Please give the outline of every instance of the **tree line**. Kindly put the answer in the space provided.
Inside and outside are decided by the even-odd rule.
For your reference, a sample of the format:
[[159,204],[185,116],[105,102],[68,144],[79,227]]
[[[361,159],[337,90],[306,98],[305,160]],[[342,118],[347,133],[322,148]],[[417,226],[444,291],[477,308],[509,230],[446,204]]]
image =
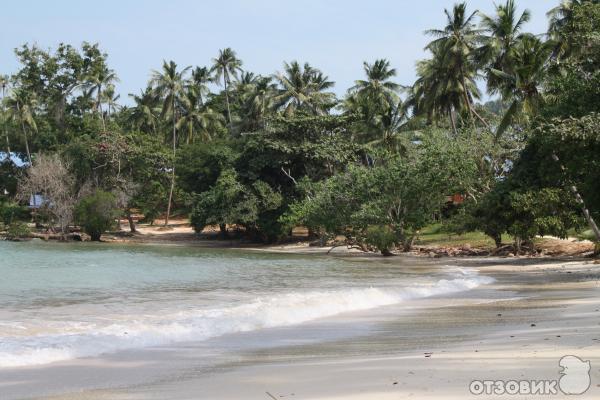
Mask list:
[[[118,78],[98,44],[85,43],[79,48],[63,43],[51,52],[29,44],[14,50],[21,67],[13,75],[1,77],[2,99],[1,117],[5,159],[0,166],[0,208],[4,225],[19,233],[19,221],[29,218],[25,205],[33,198],[38,224],[65,234],[77,223],[97,238],[117,219],[126,218],[135,232],[134,212],[150,222],[163,215],[165,226],[173,214],[188,215],[198,233],[208,226],[219,226],[222,236],[237,234],[267,242],[284,240],[295,226],[307,226],[311,235],[324,241],[339,234],[362,248],[377,248],[385,254],[397,246],[408,250],[421,229],[436,220],[455,233],[480,229],[501,246],[503,234],[510,234],[518,251],[530,248],[535,235],[567,236],[569,231],[587,225],[600,241],[594,218],[600,217],[600,178],[597,166],[600,44],[600,5],[597,0],[566,0],[548,12],[549,28],[542,36],[526,32],[530,11],[518,12],[514,0],[506,0],[489,16],[460,3],[445,11],[446,25],[426,30],[428,58],[416,63],[417,80],[407,87],[395,81],[396,71],[385,58],[364,63],[364,75],[339,99],[332,91],[334,83],[323,71],[308,63],[285,61],[282,70],[269,76],[250,73],[232,48],[221,49],[208,66],[184,67],[166,60],[138,94],[130,94],[132,106],[122,106],[115,88]],[[482,86],[493,100],[482,103]],[[460,204],[448,203],[451,195],[459,195]],[[15,154],[25,163],[14,162]]]

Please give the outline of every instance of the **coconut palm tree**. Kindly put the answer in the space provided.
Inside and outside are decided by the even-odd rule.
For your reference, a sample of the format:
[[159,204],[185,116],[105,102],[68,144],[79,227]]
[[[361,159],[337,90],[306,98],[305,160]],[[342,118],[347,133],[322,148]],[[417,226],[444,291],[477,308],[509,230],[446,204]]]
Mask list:
[[364,61],[363,66],[367,80],[356,80],[354,86],[349,91],[350,95],[367,99],[371,102],[382,106],[382,109],[386,109],[392,104],[396,102],[398,98],[398,93],[401,88],[399,84],[395,83],[391,79],[396,76],[396,70],[390,67],[390,62],[385,59],[378,59],[372,65]]
[[112,85],[114,88],[114,83],[119,82],[119,80],[115,72],[107,67],[96,69],[93,73],[92,73],[85,77],[85,86],[92,91],[90,91],[90,95],[96,95],[96,101],[94,106],[94,110],[99,113],[103,126],[103,130],[106,130],[106,126],[102,106],[102,102],[105,89]]
[[127,118],[128,122],[136,129],[146,132],[146,133],[151,132],[156,133],[156,126],[160,110],[159,103],[160,99],[156,95],[152,87],[150,86],[140,92],[140,95],[129,94],[135,104],[129,111]]
[[237,73],[241,71],[242,61],[238,59],[235,52],[230,47],[225,49],[219,50],[219,55],[213,59],[213,66],[211,71],[215,73],[215,80],[219,81],[222,77],[226,100],[228,122],[230,125],[232,121],[230,105],[228,87],[231,82],[231,77],[237,78]]
[[193,143],[197,132],[204,141],[209,141],[222,129],[226,119],[219,113],[201,104],[199,95],[195,86],[187,89],[182,97],[181,102],[182,114],[177,123],[177,129],[181,130],[185,128],[186,132],[186,144]]
[[474,57],[478,42],[480,39],[480,32],[476,27],[474,20],[478,11],[467,13],[466,3],[459,3],[454,5],[451,11],[445,9],[446,21],[446,26],[442,29],[430,29],[425,33],[436,38],[425,47],[430,50],[435,47],[441,48],[446,62],[449,75],[456,75],[458,78],[462,87],[461,91],[464,98],[464,104],[468,111],[471,118],[475,115],[484,125],[488,126],[487,122],[481,118],[474,108],[473,103],[473,95],[469,89],[467,82],[468,78],[476,75],[478,67]]
[[198,100],[202,106],[206,97],[210,92],[208,85],[215,82],[210,69],[206,67],[196,67],[191,73],[191,80],[190,84],[194,87],[198,96]]
[[415,116],[426,116],[429,123],[435,122],[443,115],[448,115],[454,133],[457,134],[457,114],[469,110],[468,97],[479,99],[480,93],[475,82],[476,74],[474,70],[465,70],[464,76],[460,76],[453,67],[452,61],[447,58],[453,56],[444,48],[443,41],[427,46],[433,56],[429,59],[417,62],[417,79],[410,90],[405,107],[410,108]]
[[600,0],[563,0],[559,5],[553,8],[546,14],[549,20],[548,37],[555,42],[555,47],[553,51],[553,57],[560,59],[568,58],[580,43],[574,43],[568,32],[568,28],[573,19],[574,13],[576,8],[581,6],[586,3],[595,4],[600,3]]
[[549,57],[552,51],[552,43],[543,41],[532,35],[524,35],[516,45],[513,50],[514,65],[510,73],[495,69],[489,70],[501,83],[503,99],[511,102],[497,129],[496,136],[500,137],[516,117],[521,117],[527,118],[536,114],[543,102],[541,87],[546,75]]
[[116,102],[120,99],[120,95],[115,92],[115,85],[108,85],[103,93],[103,101],[107,106],[107,115],[109,119],[112,113],[113,114],[118,111],[122,107]]
[[511,74],[515,66],[514,49],[522,37],[522,29],[526,23],[530,20],[531,14],[526,8],[519,17],[514,0],[507,0],[505,4],[496,5],[495,10],[495,15],[491,16],[480,13],[481,19],[481,27],[486,34],[481,36],[482,45],[478,50],[477,58],[480,64],[488,67],[486,74],[488,91],[493,94],[502,90],[501,86],[505,81],[498,78],[496,74],[489,72],[493,69],[502,71]]
[[280,86],[278,93],[275,99],[276,106],[283,111],[285,115],[292,115],[299,110],[316,115],[321,115],[327,113],[329,109],[335,105],[335,95],[327,90],[333,87],[334,83],[327,78],[321,71],[305,63],[303,67],[295,60],[290,63],[284,63],[284,73],[278,73],[274,76]]
[[277,86],[273,82],[272,77],[266,77],[252,74],[252,76],[245,77],[242,75],[236,87],[240,101],[240,112],[242,117],[238,129],[242,132],[255,131],[265,127],[266,117],[275,109],[274,102]]
[[37,125],[34,116],[35,100],[26,94],[25,91],[19,88],[13,88],[11,95],[7,100],[9,115],[13,122],[21,127],[29,166],[32,166],[32,159],[29,145],[28,132],[37,132]]
[[162,101],[162,116],[165,118],[170,116],[172,123],[172,137],[173,165],[171,169],[171,186],[170,188],[167,212],[165,220],[165,226],[168,225],[170,214],[175,183],[175,164],[177,140],[177,104],[180,103],[180,99],[183,94],[186,83],[185,75],[191,67],[187,67],[180,71],[177,70],[177,64],[173,61],[168,62],[164,61],[162,71],[153,71],[150,83],[154,88],[155,92]]

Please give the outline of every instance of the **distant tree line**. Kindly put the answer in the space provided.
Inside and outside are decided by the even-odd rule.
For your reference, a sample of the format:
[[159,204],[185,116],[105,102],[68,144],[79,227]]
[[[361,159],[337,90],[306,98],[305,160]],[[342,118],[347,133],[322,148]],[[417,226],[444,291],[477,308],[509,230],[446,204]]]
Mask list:
[[[115,219],[128,218],[131,231],[135,231],[134,212],[150,223],[162,216],[167,226],[172,215],[188,215],[198,233],[208,226],[219,227],[222,237],[237,234],[268,243],[285,239],[297,225],[307,226],[311,235],[323,241],[341,234],[361,248],[375,248],[388,255],[393,248],[409,249],[422,228],[436,220],[455,232],[481,230],[502,246],[502,234],[511,234],[517,251],[531,247],[535,235],[567,236],[569,231],[587,226],[600,242],[596,221],[600,216],[599,128],[600,3],[596,0],[566,0],[548,12],[549,28],[543,36],[526,32],[530,11],[518,12],[514,0],[506,0],[489,16],[460,3],[445,11],[446,25],[424,32],[432,39],[426,47],[429,57],[416,63],[417,80],[408,87],[395,82],[396,71],[385,58],[364,63],[364,75],[339,99],[331,90],[335,83],[316,66],[296,61],[284,62],[282,70],[266,77],[247,71],[234,49],[221,49],[209,66],[183,67],[167,60],[138,94],[130,94],[132,106],[122,106],[115,86],[119,81],[98,44],[83,43],[80,49],[64,43],[51,52],[29,44],[14,50],[21,68],[0,80],[3,161],[0,165],[0,210],[3,224],[18,231],[16,224],[29,218],[25,206],[39,195],[44,204],[35,205],[37,224],[65,234],[77,223],[98,239]],[[493,100],[483,104],[478,81],[482,81]],[[458,193],[465,202],[449,207],[447,197]],[[16,153],[24,164],[12,162]]]

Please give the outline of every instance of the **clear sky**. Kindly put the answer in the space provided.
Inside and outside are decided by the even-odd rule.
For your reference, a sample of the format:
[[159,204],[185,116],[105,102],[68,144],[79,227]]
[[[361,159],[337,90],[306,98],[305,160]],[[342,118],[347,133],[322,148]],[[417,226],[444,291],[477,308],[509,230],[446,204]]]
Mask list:
[[[173,60],[180,65],[208,65],[220,48],[232,47],[243,61],[244,69],[263,74],[270,74],[282,69],[282,61],[307,61],[324,71],[335,83],[335,92],[341,96],[362,74],[362,62],[382,58],[389,59],[398,72],[397,83],[410,84],[415,80],[414,63],[425,56],[423,49],[427,41],[424,30],[443,26],[445,19],[443,8],[452,8],[453,0],[239,0],[220,1],[188,0],[104,0],[100,1],[68,0],[7,1],[2,7],[3,17],[0,23],[0,74],[11,73],[19,68],[12,49],[26,43],[35,43],[44,48],[54,48],[61,42],[77,45],[84,41],[100,43],[102,49],[109,54],[109,63],[121,79],[117,88],[124,101],[128,93],[137,92],[146,85],[151,70],[160,68],[163,59]],[[547,24],[545,13],[557,4],[558,0],[517,0],[520,9],[529,8],[533,15],[527,29],[535,34],[545,31]],[[492,13],[494,4],[491,0],[470,0],[469,9]]]

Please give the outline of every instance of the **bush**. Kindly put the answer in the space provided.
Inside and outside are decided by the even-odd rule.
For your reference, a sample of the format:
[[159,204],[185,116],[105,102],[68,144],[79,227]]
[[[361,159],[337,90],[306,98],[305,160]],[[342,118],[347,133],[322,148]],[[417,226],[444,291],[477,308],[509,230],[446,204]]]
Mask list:
[[100,190],[96,190],[93,194],[85,197],[76,205],[75,214],[76,222],[81,226],[86,233],[90,235],[92,241],[99,241],[102,234],[114,225],[119,212],[117,208],[115,196],[111,193]]
[[385,256],[393,255],[389,250],[396,245],[398,241],[397,234],[388,226],[370,226],[366,231],[365,240],[367,244],[374,246]]
[[7,231],[6,237],[11,240],[28,237],[30,233],[30,230],[27,224],[22,222],[14,222],[9,225]]
[[0,219],[4,224],[9,225],[16,221],[29,219],[30,215],[29,210],[25,207],[18,205],[20,204],[9,202],[0,203]]

